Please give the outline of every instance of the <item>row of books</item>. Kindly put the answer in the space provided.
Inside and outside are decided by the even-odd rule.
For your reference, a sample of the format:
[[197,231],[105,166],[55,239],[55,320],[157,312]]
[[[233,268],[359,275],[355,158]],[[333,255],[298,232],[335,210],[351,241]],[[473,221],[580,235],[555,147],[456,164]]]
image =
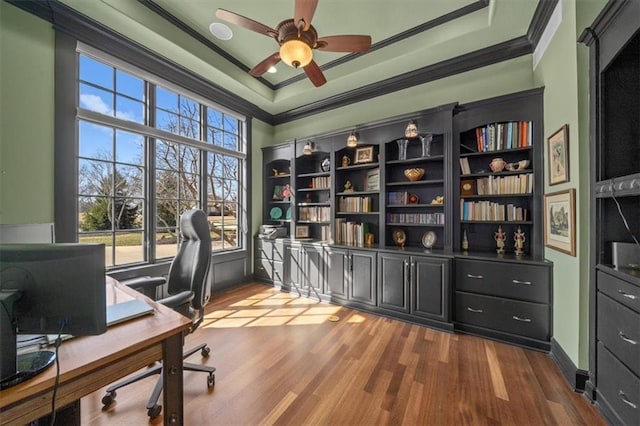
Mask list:
[[325,222],[331,220],[330,213],[330,207],[320,207],[314,206],[312,207],[299,207],[299,215],[298,220],[305,221],[318,221]]
[[347,221],[343,218],[338,218],[335,223],[336,237],[336,243],[339,244],[364,246],[365,239],[365,235],[369,233],[369,223],[362,223]]
[[411,194],[405,191],[402,191],[398,192],[388,192],[388,203],[391,204],[400,204],[398,205],[408,204],[408,199]]
[[328,225],[321,225],[320,228],[320,236],[322,241],[330,241],[331,239],[330,226]]
[[330,188],[331,182],[330,177],[328,176],[323,176],[319,177],[313,177],[312,180],[312,188],[321,189],[326,189]]
[[338,212],[372,212],[372,201],[371,197],[341,197],[338,201]]
[[443,213],[387,213],[387,222],[392,223],[415,224],[445,224],[445,217]]
[[527,147],[532,145],[532,121],[519,121],[517,122],[493,123],[475,129],[476,143],[478,152],[486,152]]
[[476,189],[477,195],[488,195],[511,194],[529,194],[533,192],[533,188],[534,178],[533,174],[522,174],[520,175],[515,175],[496,177],[498,176],[491,176],[484,178],[480,178],[476,180]]
[[461,220],[466,221],[528,221],[529,214],[527,209],[510,204],[506,205],[488,201],[466,202],[462,198],[460,207],[461,216]]

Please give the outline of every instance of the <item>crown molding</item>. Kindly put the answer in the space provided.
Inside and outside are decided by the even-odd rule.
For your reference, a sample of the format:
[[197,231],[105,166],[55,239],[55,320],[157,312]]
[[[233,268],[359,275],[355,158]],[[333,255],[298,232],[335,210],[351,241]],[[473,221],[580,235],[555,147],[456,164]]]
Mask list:
[[559,0],[539,0],[526,35],[532,44],[532,49],[535,50]]

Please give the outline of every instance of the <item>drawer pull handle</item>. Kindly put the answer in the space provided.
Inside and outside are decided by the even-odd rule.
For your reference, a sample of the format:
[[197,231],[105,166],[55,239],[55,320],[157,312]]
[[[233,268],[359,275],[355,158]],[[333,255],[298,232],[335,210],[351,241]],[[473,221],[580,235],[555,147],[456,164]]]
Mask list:
[[520,281],[516,279],[514,279],[513,278],[512,283],[522,285],[530,285],[533,284],[529,281]]
[[637,298],[637,296],[632,294],[627,293],[622,290],[618,290],[618,293],[622,295],[624,297],[632,300],[636,300]]
[[517,321],[529,323],[533,321],[529,318],[521,318],[517,316],[513,315],[512,318]]
[[482,279],[484,278],[483,275],[477,275],[471,274],[467,274],[468,279],[469,278],[476,279]]
[[624,341],[633,345],[636,345],[638,342],[629,338],[621,331],[619,331],[619,337]]
[[470,307],[467,307],[467,310],[474,313],[483,313],[483,310],[481,309],[474,309]]
[[620,390],[618,394],[621,400],[628,405],[633,408],[636,409],[638,408],[636,404],[630,401],[622,390]]

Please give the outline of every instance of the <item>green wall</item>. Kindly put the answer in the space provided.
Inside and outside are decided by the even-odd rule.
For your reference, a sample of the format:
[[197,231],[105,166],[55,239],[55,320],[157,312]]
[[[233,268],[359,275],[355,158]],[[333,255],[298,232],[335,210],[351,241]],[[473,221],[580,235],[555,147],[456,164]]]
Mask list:
[[54,222],[54,160],[54,33],[50,24],[2,1],[0,5],[0,213],[0,224]]
[[[588,106],[588,50],[579,47],[576,40],[584,27],[589,26],[606,1],[561,0],[562,21],[550,44],[534,71],[535,85],[545,86],[544,105],[544,130],[545,140],[565,124],[569,124],[569,144],[570,178],[568,182],[551,186],[546,182],[545,193],[576,189],[576,258],[549,248],[545,249],[545,257],[554,263],[554,289],[553,336],[578,368],[588,370],[588,345],[589,329],[588,306],[589,280],[589,157]],[[577,21],[577,7],[581,8],[580,22]],[[548,178],[548,170],[545,165],[545,182]],[[547,148],[545,143],[545,158],[547,158]]]

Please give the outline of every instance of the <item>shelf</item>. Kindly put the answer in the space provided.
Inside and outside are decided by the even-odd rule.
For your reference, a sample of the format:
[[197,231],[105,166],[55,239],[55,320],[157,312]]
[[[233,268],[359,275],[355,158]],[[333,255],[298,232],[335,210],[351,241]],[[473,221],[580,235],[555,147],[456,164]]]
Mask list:
[[370,163],[356,164],[345,167],[337,167],[336,170],[337,171],[358,170],[374,168],[379,167],[379,163],[377,162],[375,163]]
[[270,200],[269,203],[272,204],[289,204],[292,202],[288,200]]
[[615,196],[640,196],[640,173],[632,174],[633,175],[622,176],[597,182],[594,189],[596,198],[605,198]]
[[424,180],[416,181],[394,182],[388,182],[387,181],[386,186],[407,186],[424,185],[443,184],[444,180],[440,179],[438,180]]
[[440,208],[444,207],[444,204],[387,204],[386,207],[389,208]]
[[336,215],[377,215],[380,213],[378,212],[336,212]]
[[424,157],[420,157],[412,158],[404,160],[392,160],[386,161],[386,165],[403,165],[416,163],[420,163],[430,161],[442,161],[445,157],[442,155],[436,155],[434,156]]
[[299,203],[296,205],[300,207],[311,206],[328,206],[332,205],[328,202],[314,202],[306,203],[302,202],[304,203]]
[[329,188],[298,188],[297,191],[300,192],[305,192],[322,191],[327,191],[331,189]]
[[379,191],[352,191],[350,192],[341,192],[336,194],[336,196],[355,196],[366,195],[370,195],[374,194],[375,195],[379,195]]
[[460,223],[463,224],[490,224],[513,225],[533,225],[533,221],[515,221],[493,220],[483,220],[469,221],[461,220]]
[[307,221],[299,220],[295,222],[301,224],[329,224],[332,222],[328,221]]
[[269,179],[276,179],[289,178],[292,176],[289,174],[285,174],[287,175],[270,175],[266,177]]
[[308,173],[298,174],[297,176],[298,178],[307,177],[317,177],[330,176],[330,172],[315,172],[313,173]]
[[475,195],[461,195],[460,198],[463,199],[474,199],[497,198],[508,198],[519,197],[526,198],[531,197],[534,195],[530,193],[521,194],[523,193],[518,193],[516,194],[497,194]]
[[[530,151],[534,148],[531,146],[527,146],[529,147],[516,148],[500,150],[489,151],[485,151],[479,152],[475,151],[467,153],[460,153],[460,157],[486,156],[500,154],[516,152],[521,152]],[[471,149],[463,145],[460,146],[469,149]]]
[[394,223],[389,222],[385,224],[388,226],[396,226],[417,227],[427,227],[440,228],[444,228],[445,224],[424,224],[404,223]]
[[463,179],[479,177],[487,177],[491,176],[495,177],[513,175],[529,174],[533,174],[533,169],[522,169],[524,170],[512,171],[508,171],[493,173],[491,172],[473,173],[465,175],[463,174],[460,175],[460,179]]

